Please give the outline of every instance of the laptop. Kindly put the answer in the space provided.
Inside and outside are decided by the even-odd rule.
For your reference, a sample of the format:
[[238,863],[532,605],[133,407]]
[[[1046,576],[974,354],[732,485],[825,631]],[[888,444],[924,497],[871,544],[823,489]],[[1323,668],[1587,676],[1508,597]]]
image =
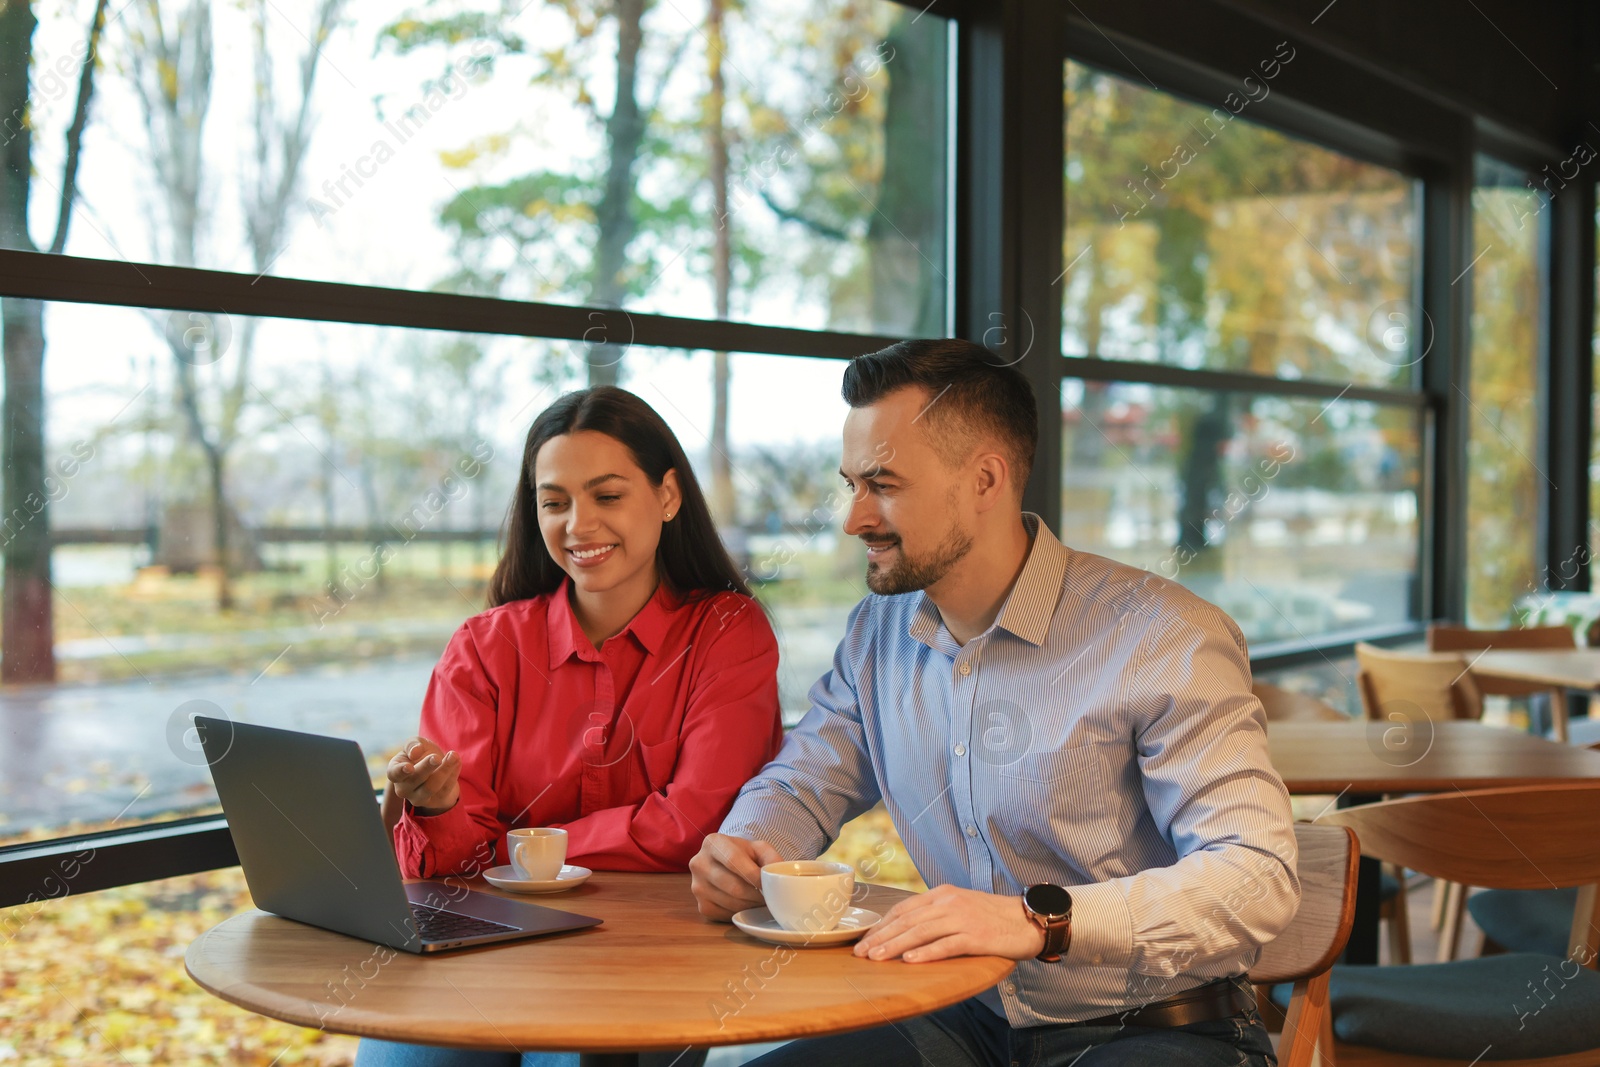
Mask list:
[[354,741],[195,715],[194,720],[254,903],[263,911],[412,953],[425,953],[551,934],[599,925],[603,920],[467,889],[462,880],[404,883],[374,795],[365,759]]

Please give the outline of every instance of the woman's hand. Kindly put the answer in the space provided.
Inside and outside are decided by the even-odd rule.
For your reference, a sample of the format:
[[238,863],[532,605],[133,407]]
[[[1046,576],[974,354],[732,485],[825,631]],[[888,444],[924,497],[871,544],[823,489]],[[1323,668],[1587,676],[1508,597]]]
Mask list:
[[459,776],[461,764],[459,755],[455,751],[445,752],[436,744],[424,738],[414,737],[388,762],[387,777],[397,795],[411,804],[417,814],[427,816],[442,814],[452,808],[459,800]]

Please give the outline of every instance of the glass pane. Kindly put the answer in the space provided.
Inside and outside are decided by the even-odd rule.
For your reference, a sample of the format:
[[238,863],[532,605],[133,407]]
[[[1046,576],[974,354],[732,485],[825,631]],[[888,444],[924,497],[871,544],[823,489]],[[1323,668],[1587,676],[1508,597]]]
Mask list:
[[1065,543],[1175,579],[1231,614],[1251,642],[1298,641],[1353,628],[1407,621],[1414,617],[1419,540],[1420,435],[1417,415],[1411,409],[1344,400],[1329,402],[1067,378],[1063,384],[1063,506],[1060,535]]
[[[215,795],[187,722],[194,711],[358,739],[377,773],[396,745],[413,731],[431,667],[459,622],[481,609],[525,436],[534,416],[576,381],[565,370],[566,342],[270,319],[219,319],[109,307],[45,304],[47,471],[36,498],[49,501],[55,682],[0,691],[8,740],[0,762],[0,840],[208,811]],[[717,360],[711,353],[634,348],[624,366],[623,382],[656,408],[677,433],[710,497],[727,501],[719,527],[773,617],[782,647],[779,696],[790,719],[803,712],[808,687],[827,669],[848,609],[865,594],[860,544],[838,532],[848,498],[838,487],[841,361],[735,354],[726,358],[726,407],[715,406]],[[189,418],[183,382],[191,379],[199,429],[222,453],[227,570],[220,569],[210,463]],[[13,514],[2,549],[13,551],[46,520]]]
[[1482,155],[1477,160],[1472,202],[1473,215],[1470,420],[1468,455],[1467,606],[1469,624],[1492,628],[1507,622],[1516,600],[1536,588],[1541,487],[1546,477],[1540,467],[1538,430],[1543,406],[1539,364],[1543,343],[1542,309],[1545,305],[1545,196],[1528,185],[1525,172]]
[[[947,78],[950,23],[887,0],[810,0],[801,10],[772,0],[715,6],[716,19],[699,6],[520,4],[492,14],[462,0],[418,5],[291,3],[135,5],[117,13],[104,34],[67,253],[424,290],[438,289],[802,327],[934,335],[946,332]],[[32,100],[2,101],[33,118],[30,230],[39,248],[51,245],[90,2],[40,6]]]
[[1405,387],[1428,344],[1428,330],[1415,329],[1415,276],[1420,264],[1419,181],[1252,123],[1248,106],[1272,91],[1272,80],[1294,61],[1290,50],[1264,61],[1252,100],[1232,93],[1216,108],[1203,107],[1068,60],[1065,66],[1066,140],[1062,351],[1066,354]]

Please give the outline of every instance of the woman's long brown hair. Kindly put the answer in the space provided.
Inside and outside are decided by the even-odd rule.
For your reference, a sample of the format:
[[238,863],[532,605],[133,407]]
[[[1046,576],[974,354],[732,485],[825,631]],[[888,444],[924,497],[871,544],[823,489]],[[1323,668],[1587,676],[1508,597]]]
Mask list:
[[664,523],[656,557],[659,576],[672,592],[691,600],[730,590],[749,596],[749,588],[719,538],[704,497],[680,443],[659,414],[637,395],[613,386],[599,386],[562,395],[536,418],[527,437],[519,478],[505,525],[503,553],[488,587],[488,605],[493,607],[555,591],[566,575],[547,550],[539,527],[534,479],[535,460],[541,447],[555,436],[588,430],[605,434],[625,445],[652,485],[659,488],[668,470],[675,470],[683,502],[672,520]]

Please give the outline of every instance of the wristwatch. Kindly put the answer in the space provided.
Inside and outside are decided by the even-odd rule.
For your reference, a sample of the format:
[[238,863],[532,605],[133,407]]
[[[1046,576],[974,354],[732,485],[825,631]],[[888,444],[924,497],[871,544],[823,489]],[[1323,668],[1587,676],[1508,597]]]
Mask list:
[[1069,892],[1061,886],[1049,883],[1038,883],[1028,887],[1021,897],[1023,908],[1028,919],[1041,928],[1045,936],[1043,948],[1036,958],[1045,962],[1058,962],[1070,946],[1072,900]]

